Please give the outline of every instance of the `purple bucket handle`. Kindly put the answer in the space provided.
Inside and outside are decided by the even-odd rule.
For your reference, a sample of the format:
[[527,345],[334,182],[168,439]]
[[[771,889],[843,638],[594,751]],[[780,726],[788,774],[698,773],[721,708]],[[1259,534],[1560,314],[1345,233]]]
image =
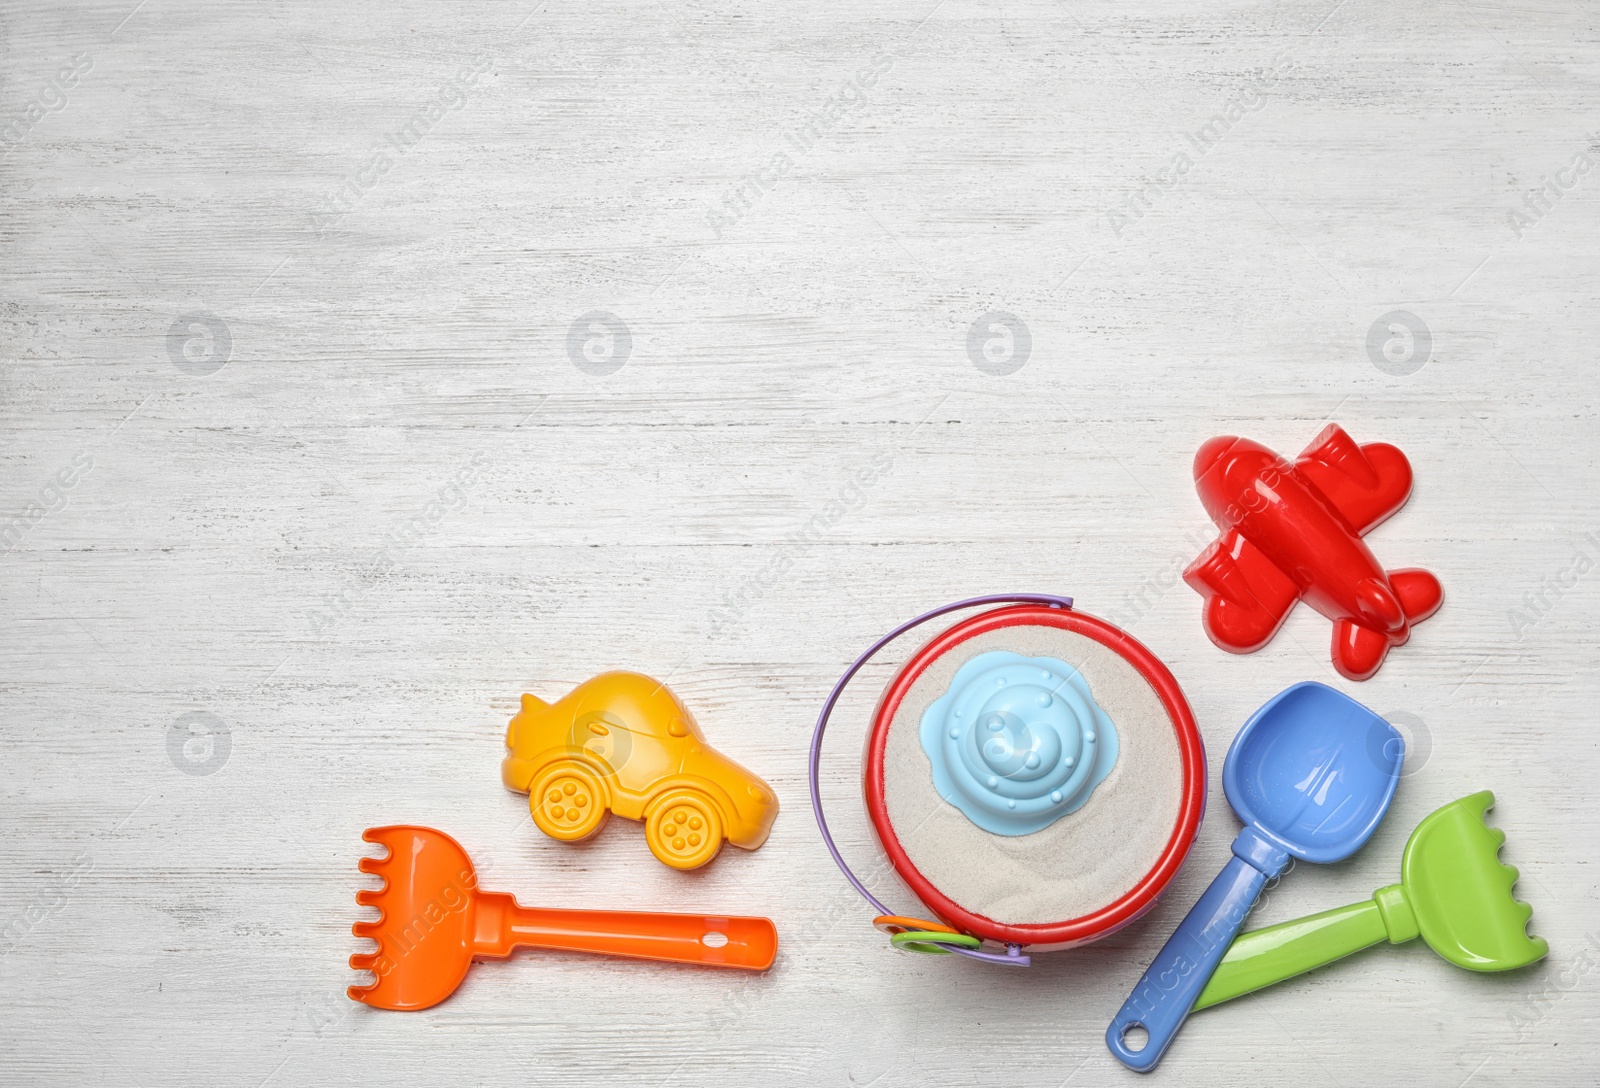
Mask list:
[[[853,662],[832,689],[817,720],[809,752],[809,785],[812,808],[824,843],[836,864],[856,891],[883,916],[896,914],[872,894],[846,863],[831,834],[824,816],[820,794],[819,773],[821,747],[828,720],[845,687],[872,657],[902,634],[928,621],[955,611],[991,604],[1037,604],[1069,610],[1073,607],[1073,598],[1039,594],[1004,594],[970,598],[936,608],[900,625],[879,639]],[[1008,944],[1006,953],[1000,954],[952,946],[948,951],[982,961],[1009,966],[1029,966],[1030,958],[1022,953],[1022,945]]]

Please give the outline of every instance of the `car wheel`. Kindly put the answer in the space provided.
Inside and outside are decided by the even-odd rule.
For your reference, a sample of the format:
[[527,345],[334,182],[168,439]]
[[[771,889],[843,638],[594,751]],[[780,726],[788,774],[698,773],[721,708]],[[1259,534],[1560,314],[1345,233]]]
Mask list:
[[658,860],[671,867],[682,870],[695,869],[711,861],[720,850],[724,835],[722,814],[710,797],[695,788],[678,788],[667,792],[653,804],[646,820],[646,837],[650,850]]
[[550,764],[535,776],[529,795],[530,809],[534,823],[547,836],[562,841],[579,841],[599,832],[609,814],[609,797],[605,784],[588,765],[574,760],[559,760]]

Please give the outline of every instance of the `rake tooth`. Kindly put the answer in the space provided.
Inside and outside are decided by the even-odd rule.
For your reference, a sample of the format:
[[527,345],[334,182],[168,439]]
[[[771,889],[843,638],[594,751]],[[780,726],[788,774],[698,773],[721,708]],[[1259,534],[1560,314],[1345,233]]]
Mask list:
[[1504,831],[1498,828],[1488,827],[1488,832],[1495,845],[1495,851],[1498,855],[1499,850],[1503,847],[1506,840],[1506,835]]
[[358,862],[358,867],[361,871],[370,873],[379,871],[380,867],[393,860],[397,852],[394,845],[390,840],[391,834],[398,829],[391,827],[367,828],[362,835],[364,841],[382,846],[385,852],[381,857],[363,856]]
[[367,998],[378,988],[376,983],[367,987],[349,986],[346,992],[348,997],[353,1000],[361,1003],[372,1004]]
[[381,917],[375,920],[367,921],[358,921],[352,925],[351,930],[354,936],[381,941],[380,930],[385,919]]
[[349,959],[349,965],[353,970],[364,971],[375,971],[375,966],[379,956],[378,951],[368,953],[353,953]]
[[377,908],[381,911],[381,904],[387,889],[387,881],[384,881],[384,887],[377,889],[359,889],[355,894],[356,903],[360,906]]

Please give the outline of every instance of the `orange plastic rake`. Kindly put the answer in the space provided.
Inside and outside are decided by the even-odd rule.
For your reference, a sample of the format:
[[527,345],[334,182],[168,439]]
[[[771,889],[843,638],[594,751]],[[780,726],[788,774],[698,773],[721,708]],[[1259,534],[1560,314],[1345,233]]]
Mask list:
[[475,959],[507,958],[518,947],[574,950],[616,956],[757,970],[771,966],[778,946],[774,924],[767,918],[521,907],[511,894],[479,890],[472,860],[452,837],[431,828],[402,825],[368,829],[362,837],[389,849],[387,858],[361,858],[360,870],[384,878],[384,888],[357,892],[357,904],[378,907],[380,918],[352,925],[354,935],[377,940],[377,950],[350,956],[350,967],[373,972],[377,979],[371,986],[351,986],[347,992],[351,998],[376,1007],[395,1010],[421,1010],[441,1002],[455,992]]

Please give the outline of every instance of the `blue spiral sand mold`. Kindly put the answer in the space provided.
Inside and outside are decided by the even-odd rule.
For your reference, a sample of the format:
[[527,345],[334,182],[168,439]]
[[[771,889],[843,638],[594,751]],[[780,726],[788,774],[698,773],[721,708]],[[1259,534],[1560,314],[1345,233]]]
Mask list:
[[947,692],[926,709],[919,726],[922,745],[931,762],[936,791],[980,828],[998,835],[1019,836],[1039,831],[1082,806],[1115,765],[1120,745],[1112,721],[1094,700],[1086,679],[1073,667],[1052,657],[1026,657],[1010,651],[990,651],[973,658],[958,669]]

